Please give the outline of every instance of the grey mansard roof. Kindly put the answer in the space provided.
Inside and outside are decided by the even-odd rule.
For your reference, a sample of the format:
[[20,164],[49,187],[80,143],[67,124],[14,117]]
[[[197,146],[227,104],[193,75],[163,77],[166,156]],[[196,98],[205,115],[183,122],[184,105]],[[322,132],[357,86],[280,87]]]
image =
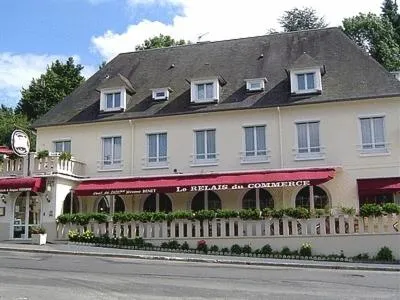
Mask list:
[[[360,49],[337,28],[294,32],[214,42],[209,42],[158,49],[154,49],[120,54],[116,57],[41,118],[35,122],[34,127],[124,119],[128,119],[226,110],[247,109],[360,99],[395,96],[400,95],[400,83],[380,65]],[[291,96],[288,70],[294,67],[306,67],[308,63],[312,67],[320,66],[324,68],[322,79],[322,94]],[[220,87],[220,103],[202,104],[194,104],[190,102],[190,79],[211,76],[217,78],[224,83]],[[123,84],[132,92],[127,95],[127,109],[123,112],[101,113],[99,107],[100,96],[99,87],[111,87],[107,81]],[[263,92],[250,93],[246,92],[245,79],[265,77],[268,81]],[[152,101],[150,89],[168,87],[172,89],[169,101]]]

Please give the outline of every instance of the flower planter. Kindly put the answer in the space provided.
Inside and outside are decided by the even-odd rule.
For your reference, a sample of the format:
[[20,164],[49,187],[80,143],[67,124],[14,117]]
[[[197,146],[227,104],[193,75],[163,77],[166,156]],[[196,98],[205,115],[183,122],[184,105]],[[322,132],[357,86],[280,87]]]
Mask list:
[[46,233],[44,234],[32,234],[31,236],[31,240],[32,244],[41,245],[45,245],[46,243],[47,238],[47,234]]

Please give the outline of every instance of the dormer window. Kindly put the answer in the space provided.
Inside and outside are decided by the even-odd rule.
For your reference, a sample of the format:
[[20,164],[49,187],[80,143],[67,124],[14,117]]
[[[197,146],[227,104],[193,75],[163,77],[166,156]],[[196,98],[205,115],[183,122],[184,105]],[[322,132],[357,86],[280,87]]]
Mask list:
[[201,103],[214,102],[219,100],[219,83],[217,78],[213,79],[205,80],[196,80],[191,82],[191,102],[197,103]]
[[169,98],[170,89],[168,88],[160,88],[156,89],[152,89],[152,99],[155,100],[168,100]]
[[246,90],[252,92],[258,91],[262,91],[266,88],[265,87],[266,78],[257,78],[255,79],[246,79]]
[[123,110],[126,108],[126,90],[124,89],[115,89],[111,90],[109,89],[104,89],[106,90],[101,90],[100,110],[104,112],[118,111]]
[[291,83],[291,90],[292,94],[320,93],[321,93],[322,89],[321,80],[321,71],[318,67],[318,69],[293,70],[292,69],[290,73]]

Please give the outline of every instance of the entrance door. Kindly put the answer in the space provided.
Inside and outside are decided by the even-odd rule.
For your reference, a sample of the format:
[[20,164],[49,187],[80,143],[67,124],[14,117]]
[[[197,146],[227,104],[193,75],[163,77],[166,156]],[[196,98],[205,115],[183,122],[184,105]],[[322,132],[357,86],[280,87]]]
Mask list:
[[30,228],[33,226],[40,226],[41,208],[41,201],[36,193],[30,192],[22,192],[17,198],[15,202],[14,208],[13,229],[13,239],[27,239],[31,238],[31,232]]

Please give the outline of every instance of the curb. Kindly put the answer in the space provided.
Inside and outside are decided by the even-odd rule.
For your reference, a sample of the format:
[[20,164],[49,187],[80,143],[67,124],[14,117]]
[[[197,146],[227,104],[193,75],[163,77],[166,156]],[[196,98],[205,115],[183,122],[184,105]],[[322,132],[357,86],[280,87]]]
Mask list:
[[376,271],[395,272],[400,272],[400,267],[395,267],[391,266],[385,267],[376,267],[372,265],[369,266],[365,265],[356,265],[352,266],[348,265],[330,264],[308,264],[293,262],[249,261],[242,261],[230,259],[197,258],[185,257],[175,257],[159,255],[122,254],[110,253],[106,253],[75,251],[56,250],[34,249],[26,249],[6,247],[0,247],[0,251],[7,251],[31,253],[38,253],[62,255],[75,255],[82,256],[103,257],[126,258],[148,260],[157,260],[174,261],[185,262],[206,263],[210,263],[232,265],[263,266],[285,267],[300,268],[323,269],[348,270]]

